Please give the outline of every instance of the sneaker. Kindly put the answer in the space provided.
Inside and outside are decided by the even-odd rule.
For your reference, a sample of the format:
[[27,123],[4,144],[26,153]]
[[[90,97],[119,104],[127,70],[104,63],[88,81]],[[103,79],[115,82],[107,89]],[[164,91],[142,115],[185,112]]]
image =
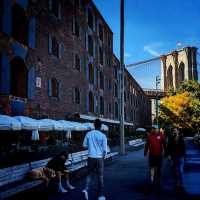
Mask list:
[[98,200],[106,200],[105,196],[100,196],[102,197],[98,197]]
[[88,200],[88,191],[84,189],[84,190],[81,191],[84,193],[85,200]]
[[67,185],[68,189],[73,190],[76,188],[69,184]]
[[69,192],[67,190],[63,188],[59,188],[58,191],[58,192],[63,194]]

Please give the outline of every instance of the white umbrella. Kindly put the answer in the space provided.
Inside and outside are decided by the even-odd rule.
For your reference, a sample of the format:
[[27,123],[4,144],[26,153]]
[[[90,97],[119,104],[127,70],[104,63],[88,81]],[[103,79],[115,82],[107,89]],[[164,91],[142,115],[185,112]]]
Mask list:
[[147,130],[143,128],[137,128],[136,131],[140,131],[145,132]]
[[41,138],[39,138],[39,134],[38,130],[33,130],[32,133],[31,140],[33,141],[37,141]]
[[50,131],[54,130],[59,131],[63,131],[64,129],[64,127],[62,123],[58,121],[50,119],[40,119],[42,120],[37,120],[39,125],[39,130],[42,131]]
[[36,122],[38,121],[29,117],[23,116],[14,116],[16,117],[12,117],[17,120],[18,120],[19,123],[20,121],[22,129],[27,130],[38,130],[39,126],[38,122]]
[[0,130],[21,130],[21,123],[19,121],[12,117],[5,115],[0,115]]
[[59,120],[59,122],[63,125],[64,131],[73,130],[75,129],[75,124],[72,123],[74,122],[63,120]]

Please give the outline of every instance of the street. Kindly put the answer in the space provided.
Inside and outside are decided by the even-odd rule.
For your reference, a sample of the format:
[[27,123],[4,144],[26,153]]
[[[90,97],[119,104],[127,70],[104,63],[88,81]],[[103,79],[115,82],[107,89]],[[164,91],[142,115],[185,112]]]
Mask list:
[[[162,190],[160,194],[157,194],[154,192],[149,195],[144,196],[144,191],[147,186],[147,182],[148,170],[147,159],[143,155],[143,149],[137,150],[139,151],[129,152],[126,156],[117,158],[113,163],[105,168],[105,193],[108,200],[120,200],[124,199],[128,200],[159,199],[165,200],[190,199],[199,199],[200,195],[200,189],[199,191],[200,181],[200,172],[197,170],[199,162],[198,157],[200,153],[199,149],[194,146],[191,141],[187,141],[187,160],[188,164],[186,164],[187,168],[185,175],[184,183],[185,187],[185,192],[181,194],[176,193],[174,189],[174,181],[168,164],[165,159],[163,166],[162,185]],[[78,182],[73,183],[78,188],[75,190],[70,192],[65,195],[61,195],[55,194],[49,197],[50,200],[60,200],[69,199],[71,200],[84,199],[81,193],[81,189],[83,188],[84,184],[84,180],[82,179]],[[93,200],[97,199],[95,195],[96,193],[95,189],[97,185],[92,184],[90,195],[90,199]]]

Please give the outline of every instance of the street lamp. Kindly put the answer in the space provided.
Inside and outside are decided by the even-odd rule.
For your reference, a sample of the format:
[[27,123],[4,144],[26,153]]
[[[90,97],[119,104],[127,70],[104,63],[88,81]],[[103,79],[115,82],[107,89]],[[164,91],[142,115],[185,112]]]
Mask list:
[[120,118],[120,154],[123,155],[125,154],[125,150],[124,133],[124,66],[125,68],[124,61],[124,0],[121,0],[120,3],[120,115],[121,113]]

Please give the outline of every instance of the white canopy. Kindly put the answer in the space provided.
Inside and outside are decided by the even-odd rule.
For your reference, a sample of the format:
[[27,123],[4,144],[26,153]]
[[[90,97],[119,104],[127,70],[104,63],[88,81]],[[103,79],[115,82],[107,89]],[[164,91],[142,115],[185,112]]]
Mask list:
[[81,124],[77,122],[73,122],[64,120],[59,120],[59,122],[63,125],[64,129],[64,131],[72,130],[76,130],[76,126],[77,128],[78,126],[81,131],[80,125],[81,127]]
[[[70,121],[62,120],[56,121],[58,120],[47,119],[43,119],[39,120],[33,119],[29,117],[23,116],[18,116],[12,117],[5,115],[0,115],[0,130],[22,130],[20,129],[29,130],[48,131],[54,131],[52,130],[61,131],[84,131],[93,130],[94,128],[94,124],[92,123],[82,123]],[[108,126],[102,124],[101,130],[104,131],[108,131]]]
[[19,121],[12,117],[5,115],[0,115],[0,130],[21,130],[21,123]]
[[61,131],[65,130],[63,123],[60,122],[55,120],[49,119],[40,119],[42,120],[37,120],[39,127],[39,129],[37,130],[42,131],[51,131],[55,130],[57,131]]
[[33,119],[29,117],[23,116],[16,116],[12,118],[16,119],[19,123],[20,121],[22,129],[27,130],[38,130],[39,128],[39,126],[37,120]]
[[[92,123],[84,123],[84,126],[87,127],[87,130],[91,130],[95,129],[94,124]],[[109,129],[107,125],[103,124],[102,123],[101,130],[104,131],[108,131]]]
[[137,128],[136,131],[140,131],[145,132],[147,130],[143,128]]

